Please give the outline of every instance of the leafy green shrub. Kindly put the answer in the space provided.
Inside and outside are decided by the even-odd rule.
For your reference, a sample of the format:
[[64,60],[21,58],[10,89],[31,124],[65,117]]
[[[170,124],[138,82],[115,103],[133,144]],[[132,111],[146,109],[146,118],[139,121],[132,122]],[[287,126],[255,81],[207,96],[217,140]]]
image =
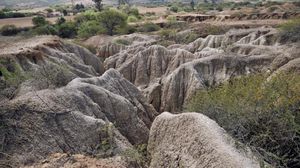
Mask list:
[[47,24],[47,25],[37,27],[32,30],[33,31],[32,33],[36,35],[57,35],[58,33],[58,31],[54,26],[50,25]]
[[4,26],[0,29],[1,35],[6,36],[12,36],[17,34],[21,31],[14,25],[6,25]]
[[101,33],[105,32],[104,28],[96,21],[89,21],[82,23],[78,29],[78,33],[79,37],[83,38],[87,38],[98,34]]
[[129,16],[127,20],[129,22],[137,22],[138,20],[139,19],[134,16]]
[[71,38],[76,36],[77,34],[77,27],[75,23],[71,22],[66,22],[60,25],[58,25],[58,35],[63,38]]
[[180,10],[179,9],[177,6],[174,5],[170,7],[169,10],[176,13]]
[[293,73],[288,74],[278,74],[266,82],[266,75],[252,75],[233,79],[219,86],[198,91],[198,92],[187,105],[187,110],[190,111],[200,112],[208,116],[214,120],[234,137],[240,141],[252,147],[258,151],[266,161],[277,167],[299,167],[300,163],[300,148],[298,147],[300,144],[300,117],[299,113],[300,105],[300,78],[299,74]]
[[119,34],[131,34],[136,32],[137,30],[134,26],[126,24],[127,25],[117,28],[117,31],[115,31]]
[[48,23],[45,18],[46,17],[40,16],[36,16],[32,18],[32,22],[34,26],[42,26],[48,24]]
[[300,20],[299,18],[297,19],[291,20],[284,24],[280,25],[280,31],[281,29],[280,35],[281,41],[282,43],[287,42],[295,42],[300,41]]
[[80,24],[87,21],[93,21],[97,20],[97,18],[99,14],[99,13],[96,12],[91,10],[87,10],[89,11],[85,11],[85,12],[78,15],[76,15],[76,17],[74,19],[77,24]]
[[147,22],[141,26],[138,30],[140,32],[150,32],[157,31],[161,28],[159,26],[151,22]]

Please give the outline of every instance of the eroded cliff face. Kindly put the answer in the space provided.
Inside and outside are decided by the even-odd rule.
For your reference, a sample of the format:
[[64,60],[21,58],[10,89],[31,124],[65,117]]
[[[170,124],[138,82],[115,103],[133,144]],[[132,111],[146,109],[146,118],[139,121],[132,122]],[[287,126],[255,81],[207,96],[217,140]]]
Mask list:
[[[132,149],[134,145],[147,144],[151,124],[158,113],[146,100],[142,93],[132,84],[123,77],[119,72],[113,69],[107,70],[104,74],[104,68],[99,58],[82,47],[63,41],[56,37],[46,36],[41,36],[19,42],[15,44],[10,44],[1,50],[0,57],[1,82],[4,88],[1,92],[2,96],[0,102],[0,129],[1,149],[0,160],[1,164],[16,166],[29,165],[44,158],[53,153],[59,153],[82,154],[101,157],[119,157],[125,151]],[[3,94],[4,90],[11,91],[10,98]],[[14,91],[10,90],[13,85]]]
[[10,91],[11,93],[0,94],[1,98],[12,98],[15,96],[21,95],[34,90],[39,90],[46,89],[50,87],[59,87],[64,86],[73,79],[77,77],[87,78],[100,75],[104,72],[104,68],[99,58],[94,55],[86,49],[77,45],[62,41],[58,37],[46,36],[41,36],[33,38],[19,41],[15,43],[8,44],[0,49],[0,65],[1,79],[1,89],[4,90],[9,88],[2,88],[2,84],[8,83],[12,85],[17,85],[18,89],[14,91]]
[[211,35],[204,38],[200,38],[193,42],[187,45],[172,45],[167,48],[157,45],[152,45],[148,47],[133,47],[129,50],[125,50],[106,59],[104,63],[105,68],[115,68],[127,79],[143,91],[151,104],[160,112],[167,111],[175,112],[181,111],[186,101],[194,94],[197,89],[202,89],[225,81],[235,76],[245,75],[250,73],[265,72],[272,73],[278,70],[287,69],[295,69],[296,64],[291,62],[297,62],[300,52],[297,44],[281,45],[277,36],[277,31],[272,28],[255,28],[257,29],[237,30],[232,30],[224,35]]
[[147,104],[139,90],[126,80],[116,71],[112,69],[106,72],[101,77],[87,78],[86,79],[78,78],[70,82],[67,86],[55,89],[47,89],[39,91],[27,93],[12,100],[7,104],[1,108],[1,115],[5,127],[0,129],[5,141],[3,151],[8,155],[3,157],[13,163],[19,163],[24,164],[41,159],[49,154],[58,152],[63,153],[83,153],[102,156],[103,155],[114,156],[129,148],[136,144],[145,144],[148,140],[149,130],[156,113],[155,109],[151,105]]

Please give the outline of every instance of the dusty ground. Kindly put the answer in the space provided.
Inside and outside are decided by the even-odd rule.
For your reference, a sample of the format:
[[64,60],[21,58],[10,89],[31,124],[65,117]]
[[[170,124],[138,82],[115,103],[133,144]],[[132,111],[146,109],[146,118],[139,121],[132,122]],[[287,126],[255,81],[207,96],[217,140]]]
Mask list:
[[[0,19],[0,28],[5,25],[12,24],[17,26],[18,27],[29,27],[33,26],[32,23],[32,17],[25,17],[23,18],[14,18],[4,19]],[[57,19],[57,17],[52,17],[54,18],[48,18],[46,19],[52,23],[54,23]],[[75,17],[73,16],[65,16],[66,20],[71,20]]]
[[141,6],[138,7],[138,8],[140,12],[140,13],[144,14],[142,13],[152,12],[156,12],[154,13],[161,15],[159,14],[163,14],[167,11],[167,7],[161,7],[149,8]]

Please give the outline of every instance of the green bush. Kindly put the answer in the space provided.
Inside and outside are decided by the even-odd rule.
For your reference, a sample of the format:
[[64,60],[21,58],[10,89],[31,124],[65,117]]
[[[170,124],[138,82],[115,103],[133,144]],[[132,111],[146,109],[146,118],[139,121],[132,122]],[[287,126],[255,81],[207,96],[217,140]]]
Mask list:
[[174,29],[162,29],[159,33],[160,37],[164,38],[166,40],[170,40],[174,41],[176,37],[177,31]]
[[83,38],[87,38],[98,34],[101,33],[105,32],[104,28],[96,21],[89,21],[82,23],[78,29],[78,33],[79,37]]
[[137,22],[138,21],[138,17],[137,19],[136,17],[131,15],[131,16],[128,17],[127,21],[130,22]]
[[140,32],[151,32],[160,30],[160,27],[157,25],[151,22],[148,22],[144,24],[137,30]]
[[174,5],[170,7],[169,10],[176,13],[180,10],[179,9],[177,6]]
[[97,15],[98,15],[100,14],[96,12],[91,10],[87,10],[89,11],[85,11],[85,12],[78,15],[76,15],[75,19],[74,19],[77,24],[80,24],[87,21],[93,21],[97,20]]
[[53,26],[52,25],[48,25],[48,24],[46,25],[37,27],[32,30],[33,31],[32,33],[36,35],[57,35],[58,33],[57,29]]
[[136,32],[138,30],[133,26],[129,25],[125,25],[125,26],[120,27],[117,29],[117,33],[120,34],[131,34]]
[[135,16],[136,18],[140,18],[140,14],[138,9],[136,7],[132,7],[126,4],[127,5],[121,5],[120,8],[121,11],[129,16]]
[[35,16],[34,18],[33,16],[32,22],[34,26],[42,26],[48,24],[48,23],[45,18],[46,17],[40,16]]
[[295,73],[279,74],[266,82],[267,75],[250,75],[245,77],[235,78],[219,86],[213,87],[209,87],[209,81],[204,82],[208,88],[207,90],[200,90],[191,100],[186,107],[188,111],[200,112],[208,116],[214,120],[234,137],[240,141],[256,149],[267,162],[277,167],[299,167],[300,163],[300,159],[299,155],[300,151],[300,116],[299,112],[300,106],[300,75]]
[[223,11],[223,7],[219,6],[216,8],[216,10],[221,11]]
[[296,42],[300,41],[300,20],[299,18],[297,19],[291,20],[284,24],[280,25],[280,35],[281,41],[282,43],[287,42]]
[[1,35],[6,36],[12,36],[17,34],[21,31],[14,25],[6,25],[4,26],[0,29]]
[[75,23],[71,22],[66,22],[60,25],[58,25],[58,35],[63,38],[71,38],[76,36],[77,34],[77,27]]

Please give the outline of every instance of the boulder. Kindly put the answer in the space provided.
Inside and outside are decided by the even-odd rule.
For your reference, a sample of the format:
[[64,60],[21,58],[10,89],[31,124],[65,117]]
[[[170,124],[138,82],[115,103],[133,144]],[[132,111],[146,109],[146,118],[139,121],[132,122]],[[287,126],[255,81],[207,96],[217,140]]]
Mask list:
[[216,167],[229,168],[260,168],[260,163],[256,156],[251,151],[251,150],[233,139],[214,121],[203,115],[198,113],[185,113],[176,115],[164,112],[155,119],[151,128],[148,146],[148,151],[151,155],[151,161],[150,168],[162,168],[166,167],[179,168],[183,167],[194,168],[206,168],[208,167],[212,168]]

